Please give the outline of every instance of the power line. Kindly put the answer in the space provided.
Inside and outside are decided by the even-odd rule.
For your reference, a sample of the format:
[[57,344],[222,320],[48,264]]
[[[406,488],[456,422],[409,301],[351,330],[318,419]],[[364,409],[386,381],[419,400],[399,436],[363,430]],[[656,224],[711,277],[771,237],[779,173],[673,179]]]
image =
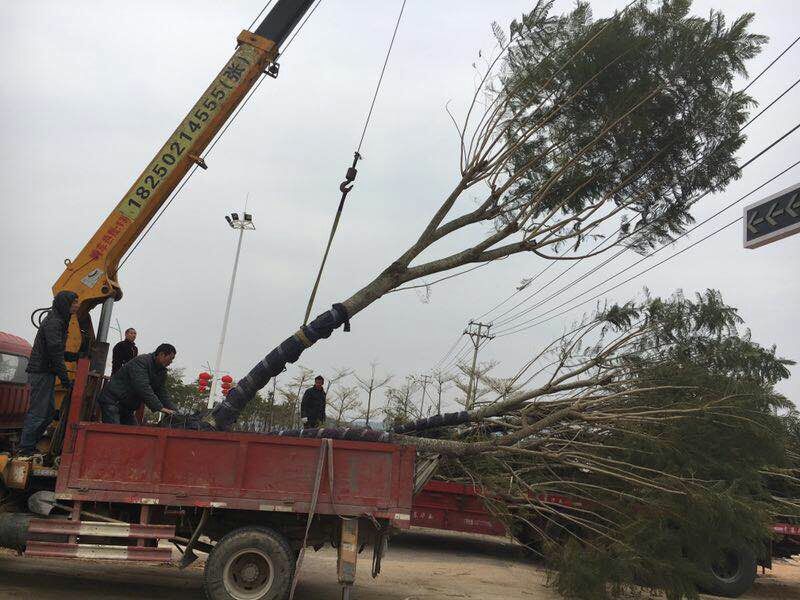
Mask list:
[[537,326],[563,315],[585,304],[603,296],[627,283],[659,266],[694,247],[742,220],[740,216],[697,241],[642,271],[634,275],[604,291],[580,303],[552,316],[531,325],[516,330],[498,334],[497,338],[515,334]]
[[[553,279],[510,309],[500,314],[497,318],[503,317],[529,300],[558,280],[580,263],[586,256],[578,259],[571,265],[560,273]],[[800,40],[800,36],[798,36],[754,78],[739,92],[744,93],[766,73]],[[790,86],[755,116],[750,119],[739,129],[740,133],[779,101],[800,82],[799,80]],[[491,313],[528,287],[527,285],[514,292],[507,298],[484,313],[478,318],[482,318]],[[612,234],[591,249],[588,254],[592,254],[609,240],[613,238],[622,228],[620,227]],[[693,167],[716,151],[720,147],[717,147],[708,154],[697,160],[691,167]],[[533,278],[537,278],[557,262],[553,261]],[[710,192],[707,192],[694,201],[697,202]],[[623,237],[623,239],[641,231],[639,230]],[[626,249],[611,258],[615,258],[628,249]],[[610,261],[605,261],[602,266]],[[651,222],[646,228],[655,222]],[[566,254],[566,250],[560,256]],[[593,273],[596,269],[588,273]]]
[[442,364],[450,355],[462,339],[465,334],[461,333],[443,356],[436,362],[434,366],[434,370]]
[[[664,244],[662,246],[594,286],[553,308],[527,321],[517,324],[518,329],[511,329],[500,331],[497,337],[502,337],[523,331],[561,315],[563,312],[541,321],[539,319],[590,292],[648,259],[671,244]],[[687,235],[701,226],[720,215],[789,171],[800,164],[800,159],[735,201],[729,204],[684,233],[676,240]],[[711,234],[692,244],[619,284],[565,311],[566,312],[597,298],[614,289],[666,262],[695,246],[741,219],[741,217],[736,220],[722,227]],[[532,321],[538,321],[531,325],[519,328]],[[793,130],[800,128],[799,123]]]
[[[629,248],[623,248],[606,260],[579,277],[538,303],[518,313],[511,318],[499,322],[498,326],[507,325],[538,308],[544,304],[580,282],[610,262],[626,252]],[[663,245],[643,258],[643,260],[656,253],[687,235],[759,189],[774,179],[783,174],[783,172],[756,188],[738,200],[719,211],[710,217],[690,228],[673,240]],[[800,127],[799,123],[737,168],[738,173],[783,141]],[[706,190],[695,202],[709,194],[711,190]],[[529,320],[516,325],[520,325],[531,321]],[[794,164],[785,170],[793,168]],[[617,277],[618,273],[610,278]],[[607,279],[599,285],[609,280]]]

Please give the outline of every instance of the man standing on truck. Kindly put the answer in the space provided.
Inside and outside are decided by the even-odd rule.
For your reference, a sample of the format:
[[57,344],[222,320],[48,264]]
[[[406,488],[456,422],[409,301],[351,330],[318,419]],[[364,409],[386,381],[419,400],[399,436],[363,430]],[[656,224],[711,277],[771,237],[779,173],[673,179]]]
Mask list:
[[138,425],[134,414],[144,402],[151,411],[171,415],[175,413],[175,408],[166,390],[167,367],[171,364],[176,355],[175,346],[163,342],[151,353],[140,355],[126,363],[111,379],[103,389],[98,399],[104,423],[131,425]]
[[314,382],[314,386],[305,390],[301,403],[301,419],[304,429],[318,428],[324,426],[326,417],[325,413],[326,403],[326,394],[323,388],[324,384],[324,379],[322,375],[316,375]]
[[113,349],[112,356],[112,367],[111,374],[112,376],[128,362],[138,355],[138,349],[134,342],[138,332],[133,328],[128,328],[125,332],[125,339],[116,344]]
[[50,310],[37,331],[27,367],[28,379],[31,388],[29,406],[23,425],[18,457],[30,456],[35,453],[37,444],[44,434],[55,413],[55,381],[57,376],[64,388],[70,389],[70,382],[65,364],[65,359],[72,361],[78,357],[72,353],[65,352],[67,333],[70,317],[77,312],[79,305],[77,293],[62,290],[55,297]]

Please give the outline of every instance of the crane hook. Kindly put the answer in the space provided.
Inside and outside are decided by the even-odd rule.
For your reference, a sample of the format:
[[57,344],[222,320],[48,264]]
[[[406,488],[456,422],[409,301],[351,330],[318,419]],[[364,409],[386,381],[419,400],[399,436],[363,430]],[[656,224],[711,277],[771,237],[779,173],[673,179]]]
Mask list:
[[356,167],[357,163],[362,157],[357,150],[354,154],[354,159],[352,165],[348,169],[344,181],[340,184],[339,189],[342,194],[347,195],[352,190],[353,186],[352,184],[357,175],[357,171]]

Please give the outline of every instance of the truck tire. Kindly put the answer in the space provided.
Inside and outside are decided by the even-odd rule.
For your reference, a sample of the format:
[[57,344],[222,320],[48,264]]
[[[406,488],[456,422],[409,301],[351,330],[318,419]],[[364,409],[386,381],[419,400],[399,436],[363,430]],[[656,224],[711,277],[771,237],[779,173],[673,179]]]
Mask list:
[[208,600],[283,600],[288,594],[294,570],[295,559],[289,543],[283,535],[269,528],[256,526],[237,529],[227,534],[215,545],[206,562],[204,574],[204,588]]
[[724,556],[712,566],[707,577],[700,586],[701,591],[714,595],[735,598],[749,590],[755,579],[757,571],[757,559],[754,550],[747,546],[739,546],[725,551]]

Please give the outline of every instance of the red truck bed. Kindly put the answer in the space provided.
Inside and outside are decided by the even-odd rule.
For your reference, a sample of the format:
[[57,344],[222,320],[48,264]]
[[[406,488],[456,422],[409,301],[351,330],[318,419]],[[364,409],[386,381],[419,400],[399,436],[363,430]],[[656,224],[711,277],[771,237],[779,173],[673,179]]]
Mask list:
[[506,535],[506,528],[502,523],[490,514],[486,508],[483,498],[479,496],[473,486],[456,483],[432,480],[415,496],[412,514],[412,525],[417,526],[445,530],[501,536]]
[[[204,432],[148,427],[135,427],[81,422],[73,425],[74,435],[67,436],[56,486],[57,497],[62,499],[181,506],[216,507],[234,509],[304,513],[309,511],[322,440],[241,433]],[[410,527],[415,452],[413,448],[380,443],[333,441],[334,498],[332,503],[326,467],[316,512],[321,514],[366,515],[390,520],[396,527]]]

